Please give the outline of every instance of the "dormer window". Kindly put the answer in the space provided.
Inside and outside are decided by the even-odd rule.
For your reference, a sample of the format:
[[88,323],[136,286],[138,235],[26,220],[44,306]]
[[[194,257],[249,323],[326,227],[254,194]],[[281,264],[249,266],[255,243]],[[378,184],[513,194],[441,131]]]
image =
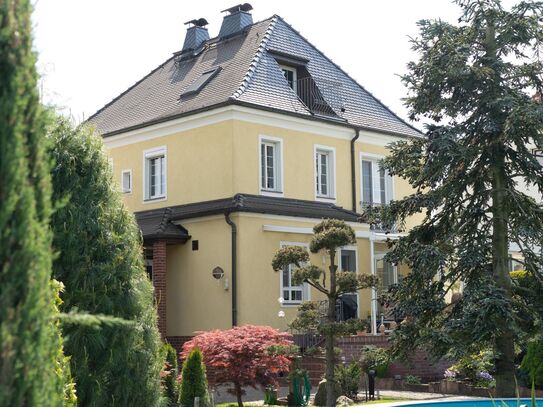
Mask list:
[[286,80],[290,87],[295,91],[297,90],[297,73],[296,68],[283,65],[280,65],[281,69]]

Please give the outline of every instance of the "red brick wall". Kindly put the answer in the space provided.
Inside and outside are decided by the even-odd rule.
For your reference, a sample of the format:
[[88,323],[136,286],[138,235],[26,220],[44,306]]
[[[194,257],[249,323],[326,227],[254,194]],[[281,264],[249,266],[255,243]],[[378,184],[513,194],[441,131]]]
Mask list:
[[166,339],[166,330],[167,326],[166,315],[166,241],[157,241],[153,243],[153,267],[152,280],[154,288],[155,299],[158,315],[158,328],[162,339]]
[[[412,365],[396,362],[390,365],[388,372],[389,376],[399,375],[404,376],[409,374],[417,376],[424,379],[441,379],[446,368],[451,365],[451,361],[442,360],[434,362],[424,350],[417,350],[412,358]],[[341,356],[345,358],[345,362],[348,363],[355,359],[358,359],[364,346],[369,345],[386,348],[390,346],[388,337],[384,336],[348,336],[336,339],[336,346],[342,350]],[[311,357],[304,357],[301,364],[302,368],[308,370],[312,384],[317,383],[323,377],[324,371],[324,360]]]
[[179,355],[180,351],[181,352],[183,344],[188,341],[192,339],[192,337],[190,336],[166,336],[166,341],[172,345]]

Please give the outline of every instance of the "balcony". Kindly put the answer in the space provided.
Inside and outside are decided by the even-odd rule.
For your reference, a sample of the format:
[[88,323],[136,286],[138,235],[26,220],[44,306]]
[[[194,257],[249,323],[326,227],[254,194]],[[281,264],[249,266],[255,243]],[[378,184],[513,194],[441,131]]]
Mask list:
[[308,108],[313,115],[340,120],[345,120],[342,118],[345,108],[341,89],[342,84],[339,82],[324,80],[320,79],[316,81],[313,77],[309,76],[294,81],[293,88],[297,95],[299,100]]

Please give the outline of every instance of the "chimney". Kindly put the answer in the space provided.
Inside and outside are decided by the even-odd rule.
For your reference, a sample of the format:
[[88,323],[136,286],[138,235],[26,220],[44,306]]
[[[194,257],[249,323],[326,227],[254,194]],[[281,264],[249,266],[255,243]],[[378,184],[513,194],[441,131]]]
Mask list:
[[209,35],[208,31],[205,27],[208,23],[206,19],[202,18],[196,20],[196,19],[186,22],[185,25],[189,25],[181,52],[182,53],[195,50],[200,47],[203,43],[209,39]]
[[224,16],[223,22],[220,29],[219,36],[221,38],[227,37],[240,32],[246,27],[253,24],[252,15],[248,12],[254,8],[248,3],[244,3],[224,10],[221,12],[227,12],[228,14]]

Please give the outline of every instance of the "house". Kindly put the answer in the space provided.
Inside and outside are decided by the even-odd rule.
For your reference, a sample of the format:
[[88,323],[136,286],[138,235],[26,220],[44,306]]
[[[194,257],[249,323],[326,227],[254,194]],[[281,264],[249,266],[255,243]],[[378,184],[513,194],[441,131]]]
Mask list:
[[[135,213],[144,238],[148,270],[155,286],[161,334],[175,345],[196,331],[246,324],[264,324],[285,330],[302,301],[324,299],[308,286],[295,286],[290,281],[291,268],[276,274],[269,265],[276,251],[284,245],[308,246],[313,226],[324,218],[343,219],[356,230],[356,244],[340,250],[340,268],[347,271],[378,274],[381,287],[344,295],[338,303],[339,318],[368,318],[375,334],[383,313],[377,299],[378,293],[399,280],[406,271],[384,262],[385,235],[358,220],[364,205],[381,205],[410,193],[410,185],[379,170],[378,162],[386,153],[388,143],[420,135],[419,131],[398,117],[278,15],[253,23],[250,4],[245,3],[226,10],[218,35],[211,39],[204,18],[190,20],[182,49],[88,119],[102,135],[113,164],[114,175],[121,184],[126,205]],[[326,266],[328,259],[321,254],[312,256],[312,262]]]

